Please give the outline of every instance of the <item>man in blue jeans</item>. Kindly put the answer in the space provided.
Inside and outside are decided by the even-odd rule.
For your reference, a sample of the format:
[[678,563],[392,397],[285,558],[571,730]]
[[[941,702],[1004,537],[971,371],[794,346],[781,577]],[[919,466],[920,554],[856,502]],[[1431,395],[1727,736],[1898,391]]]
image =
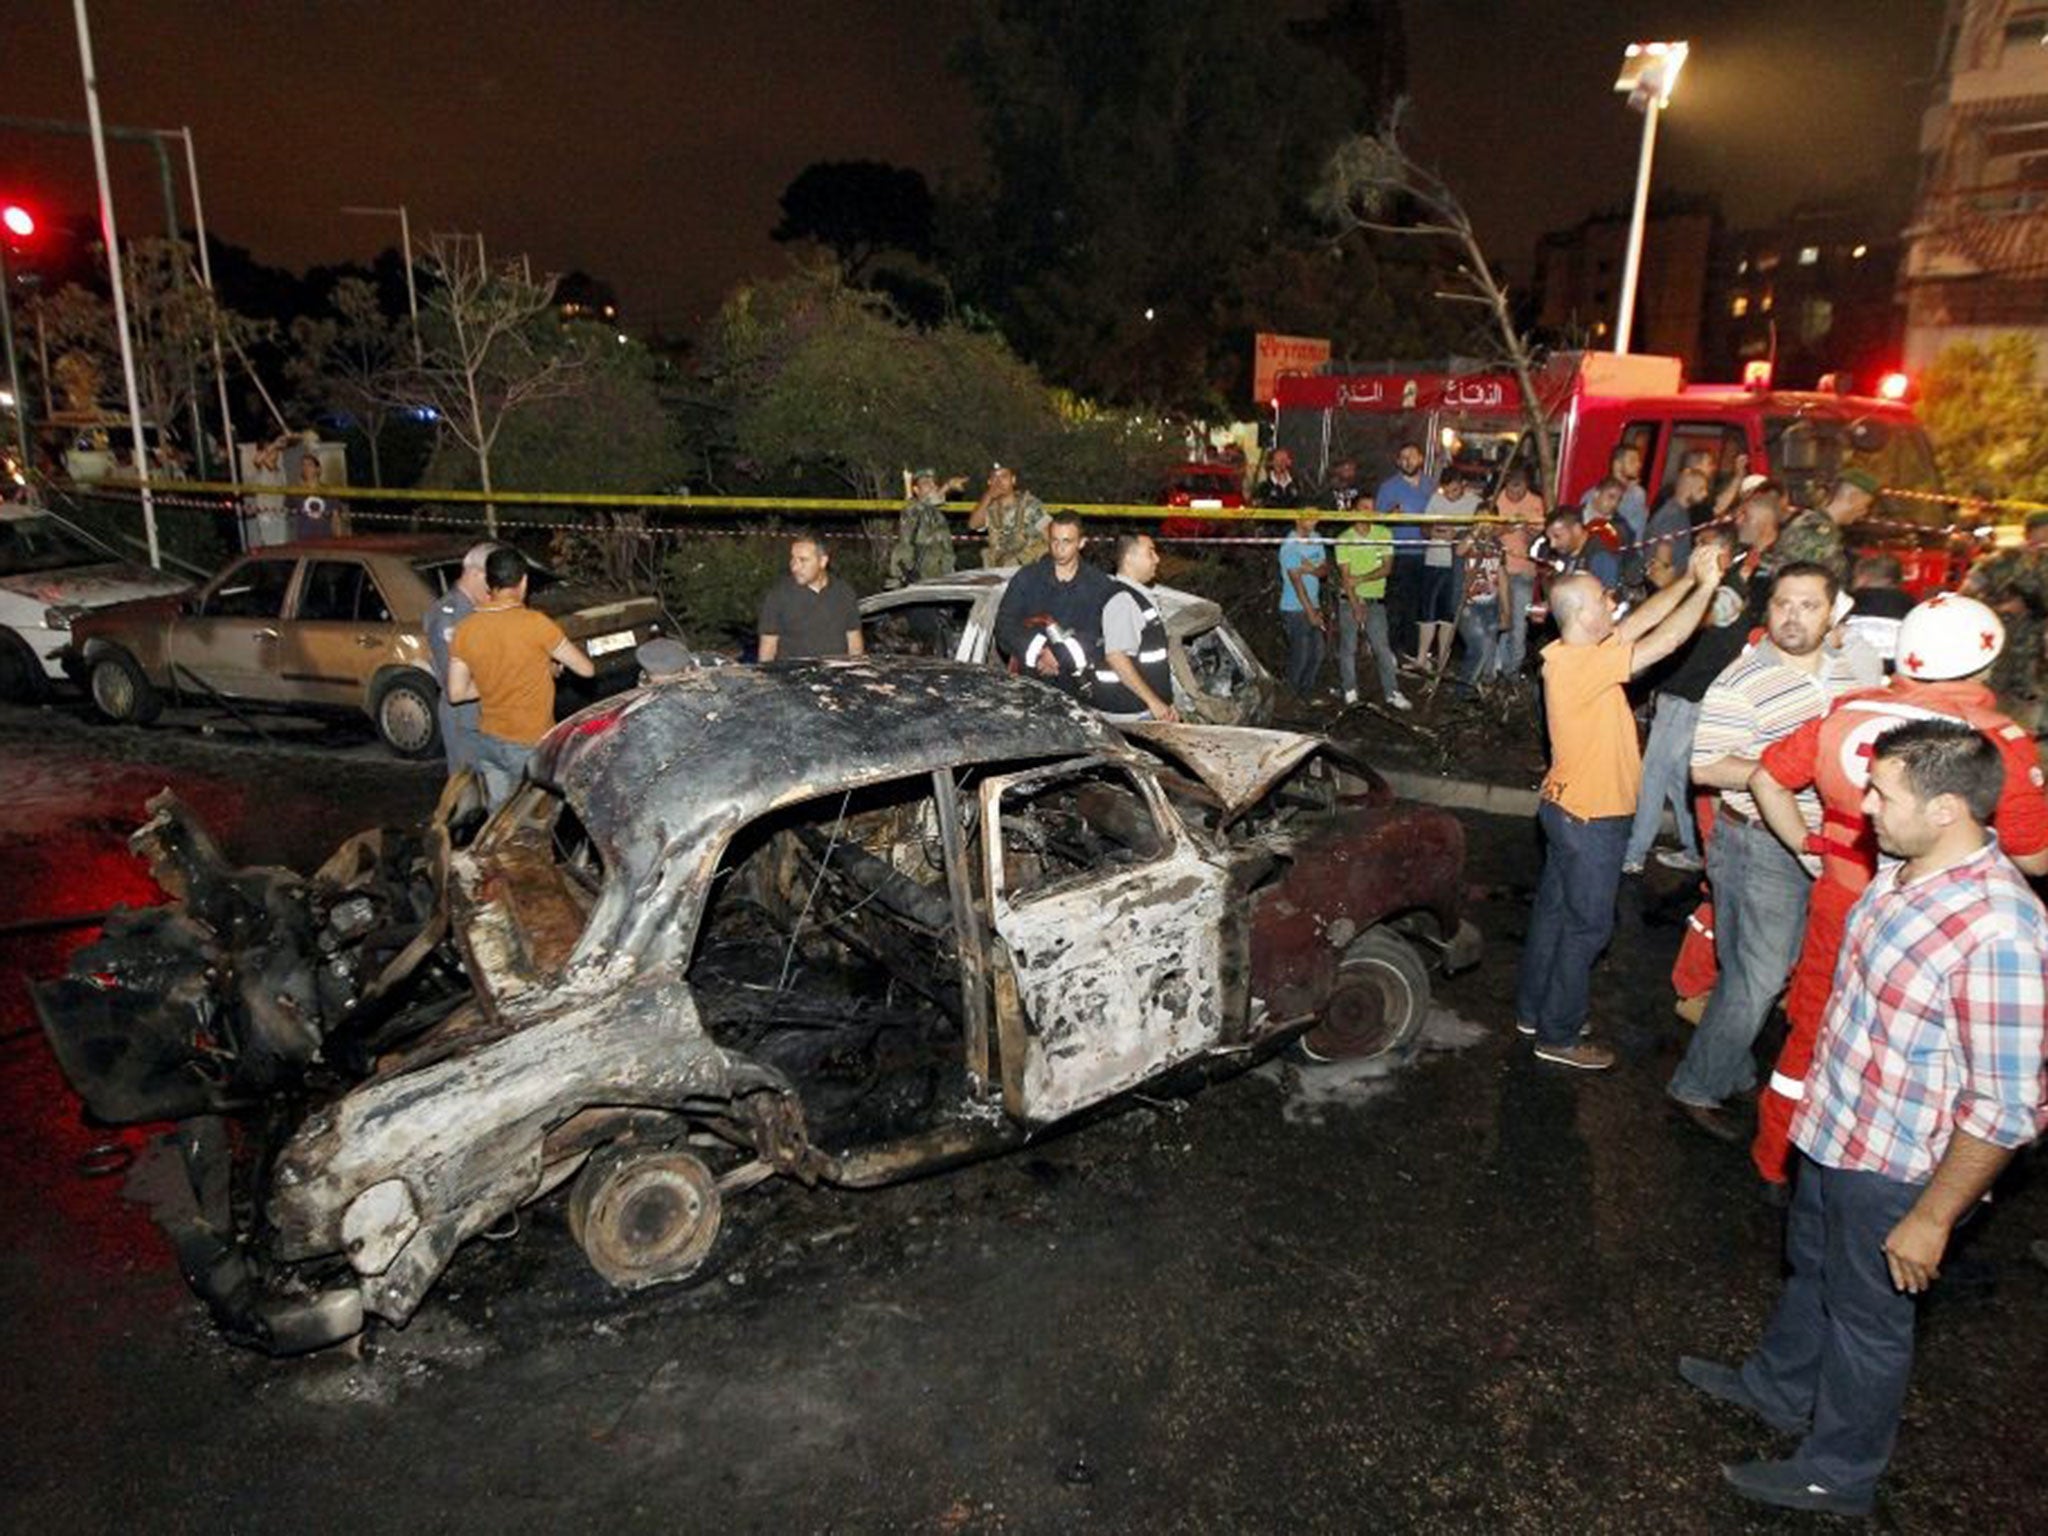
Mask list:
[[1296,518],[1293,532],[1280,544],[1278,552],[1280,583],[1279,612],[1288,642],[1287,680],[1295,693],[1305,701],[1312,695],[1322,661],[1327,623],[1321,608],[1321,580],[1329,570],[1325,543],[1315,537],[1319,517],[1312,511]]
[[[1988,828],[2005,776],[1997,747],[1971,725],[1930,718],[1901,725],[1876,740],[1863,807],[1882,850],[1899,861],[1880,871],[1849,914],[1831,996],[1789,1134],[1801,1153],[1785,1239],[1790,1276],[1758,1347],[1739,1368],[1683,1356],[1678,1374],[1697,1389],[1801,1440],[1789,1458],[1724,1465],[1724,1477],[1739,1496],[1772,1506],[1856,1516],[1868,1513],[1893,1449],[1914,1356],[1915,1299],[1936,1280],[1954,1229],[1980,1202],[2014,1154],[2048,1127],[2048,915]],[[1993,1435],[1988,1452],[2013,1451]]]
[[[1757,1082],[1751,1049],[1789,975],[1802,940],[1813,875],[1762,822],[1747,786],[1765,747],[1825,714],[1842,694],[1882,681],[1882,663],[1861,642],[1829,643],[1837,586],[1832,571],[1821,565],[1798,561],[1779,568],[1771,583],[1764,641],[1727,668],[1705,694],[1693,739],[1693,782],[1722,791],[1706,865],[1714,901],[1718,977],[1702,1017],[1666,1090],[1676,1112],[1692,1125],[1725,1142],[1746,1142],[1751,1134],[1723,1109],[1724,1100]],[[1819,798],[1810,788],[1799,797],[1809,833],[1820,830]]]
[[1522,958],[1516,997],[1517,1030],[1535,1037],[1539,1060],[1582,1070],[1604,1070],[1615,1063],[1613,1050],[1582,1038],[1588,1017],[1591,970],[1611,933],[1624,848],[1639,786],[1641,767],[1635,724],[1625,689],[1628,680],[1672,652],[1697,626],[1721,577],[1722,550],[1706,545],[1696,551],[1686,573],[1617,622],[1600,579],[1582,572],[1557,579],[1550,588],[1551,614],[1561,637],[1543,649],[1544,690],[1553,764],[1543,786],[1539,818],[1546,840],[1545,860]]

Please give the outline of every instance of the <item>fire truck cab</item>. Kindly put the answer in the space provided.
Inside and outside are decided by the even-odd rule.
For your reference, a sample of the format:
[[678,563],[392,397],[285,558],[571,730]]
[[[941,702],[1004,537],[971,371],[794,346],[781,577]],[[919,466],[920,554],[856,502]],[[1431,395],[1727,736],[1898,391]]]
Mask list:
[[[1794,504],[1815,505],[1833,479],[1849,467],[1867,469],[1886,489],[1939,493],[1938,475],[1926,435],[1908,407],[1893,401],[1828,392],[1779,391],[1757,384],[1687,384],[1677,358],[1590,352],[1554,355],[1534,379],[1540,413],[1552,442],[1557,476],[1544,492],[1551,505],[1577,503],[1607,472],[1615,448],[1631,443],[1643,452],[1643,483],[1653,506],[1675,482],[1688,454],[1707,454],[1718,486],[1735,474],[1767,474],[1785,485]],[[1491,489],[1510,465],[1523,464],[1535,484],[1539,460],[1514,375],[1452,362],[1429,365],[1377,365],[1357,370],[1281,374],[1273,398],[1275,445],[1288,447],[1314,483],[1340,458],[1355,458],[1368,488],[1387,472],[1401,443],[1420,443],[1430,475],[1454,462]],[[1901,558],[1908,589],[1918,592],[1952,584],[1957,552],[1942,532],[1951,514],[1942,502],[1886,495],[1876,515],[1885,525],[1882,538],[1863,540]]]

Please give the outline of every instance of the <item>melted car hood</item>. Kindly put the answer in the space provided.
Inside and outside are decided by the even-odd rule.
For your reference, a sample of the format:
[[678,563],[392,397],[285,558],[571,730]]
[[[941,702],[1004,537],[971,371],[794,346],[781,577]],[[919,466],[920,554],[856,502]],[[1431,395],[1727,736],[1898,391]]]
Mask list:
[[1147,722],[1121,724],[1122,732],[1172,757],[1221,800],[1227,815],[1235,816],[1253,804],[1300,763],[1319,750],[1333,750],[1327,738],[1291,732],[1243,727]]

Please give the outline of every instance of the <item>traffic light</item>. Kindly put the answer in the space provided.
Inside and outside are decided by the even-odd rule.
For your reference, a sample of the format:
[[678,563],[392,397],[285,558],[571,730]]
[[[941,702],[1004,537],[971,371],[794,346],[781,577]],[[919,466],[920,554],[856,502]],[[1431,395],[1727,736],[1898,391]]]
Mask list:
[[22,205],[10,202],[0,206],[0,226],[16,241],[29,239],[36,233],[37,223],[32,213]]

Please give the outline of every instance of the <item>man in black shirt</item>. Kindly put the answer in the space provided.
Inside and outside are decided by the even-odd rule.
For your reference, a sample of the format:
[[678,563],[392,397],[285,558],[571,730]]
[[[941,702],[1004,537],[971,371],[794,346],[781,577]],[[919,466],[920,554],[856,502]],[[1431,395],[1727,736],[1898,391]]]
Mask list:
[[846,583],[829,578],[829,554],[816,535],[800,534],[790,540],[789,574],[774,586],[762,603],[759,616],[758,657],[763,663],[783,659],[863,655],[864,644],[857,598]]
[[1116,588],[1107,574],[1081,559],[1085,540],[1079,515],[1063,509],[1052,516],[1047,529],[1048,554],[1018,571],[1005,590],[996,618],[995,638],[1001,652],[1021,669],[1076,697],[1086,698],[1093,688],[1095,669],[1102,664],[1101,623],[1104,607]]

